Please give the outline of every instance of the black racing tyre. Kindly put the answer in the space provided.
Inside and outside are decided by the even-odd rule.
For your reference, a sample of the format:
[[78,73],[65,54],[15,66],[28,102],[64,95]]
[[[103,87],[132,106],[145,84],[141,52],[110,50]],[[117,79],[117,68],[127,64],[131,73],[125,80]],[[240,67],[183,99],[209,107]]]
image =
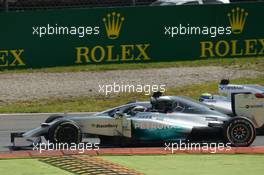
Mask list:
[[[45,121],[45,123],[50,123],[57,119],[65,117],[61,115],[55,115],[57,114],[53,115],[50,115]],[[48,133],[44,135],[44,137],[46,140],[50,140],[49,135]]]
[[59,118],[63,118],[65,116],[59,115],[52,115],[48,117],[45,121],[45,123],[49,123]]
[[74,122],[65,120],[63,121],[59,121],[53,125],[51,127],[48,132],[49,141],[53,143],[65,143],[69,144],[73,143],[77,144],[81,142],[82,140],[82,134],[80,129]]
[[251,145],[255,139],[256,137],[256,130],[253,123],[248,119],[243,117],[236,117],[232,119],[225,125],[224,132],[224,134],[226,142],[231,143],[231,146],[240,147],[246,147]]

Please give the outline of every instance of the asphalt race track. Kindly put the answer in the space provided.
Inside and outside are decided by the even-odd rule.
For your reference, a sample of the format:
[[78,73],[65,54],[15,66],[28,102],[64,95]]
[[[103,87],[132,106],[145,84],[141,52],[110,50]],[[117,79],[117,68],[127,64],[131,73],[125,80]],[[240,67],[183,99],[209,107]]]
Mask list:
[[[11,145],[10,140],[10,133],[13,132],[20,132],[27,131],[40,125],[40,123],[44,122],[47,117],[52,114],[10,114],[6,115],[1,113],[0,118],[0,153],[3,152],[8,152],[9,150],[9,146]],[[253,146],[264,146],[264,136],[258,136],[253,144]],[[66,115],[82,116],[87,114],[89,113],[78,113],[74,114],[68,114]]]

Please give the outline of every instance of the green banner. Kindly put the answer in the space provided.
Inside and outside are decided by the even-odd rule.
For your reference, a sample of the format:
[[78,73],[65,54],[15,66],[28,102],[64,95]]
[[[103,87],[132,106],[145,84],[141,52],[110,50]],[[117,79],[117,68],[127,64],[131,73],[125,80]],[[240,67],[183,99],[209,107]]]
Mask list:
[[264,17],[264,3],[244,3],[240,4],[210,5],[201,5],[149,7],[106,8],[90,9],[55,10],[0,13],[1,28],[0,29],[0,69],[17,68],[31,68],[61,66],[95,64],[141,62],[173,61],[182,60],[209,59],[237,57],[255,57],[264,55],[264,24],[261,22]]

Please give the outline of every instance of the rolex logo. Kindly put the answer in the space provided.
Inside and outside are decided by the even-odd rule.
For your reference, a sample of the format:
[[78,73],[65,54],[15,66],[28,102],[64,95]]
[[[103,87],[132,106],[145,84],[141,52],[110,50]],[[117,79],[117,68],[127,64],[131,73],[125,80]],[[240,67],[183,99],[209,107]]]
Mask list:
[[107,15],[104,19],[103,17],[103,21],[105,25],[107,36],[110,39],[117,39],[119,36],[121,27],[122,27],[123,22],[125,18],[120,15],[120,13],[113,12],[108,14]]
[[232,33],[234,34],[238,34],[242,33],[244,28],[245,22],[247,18],[248,14],[244,9],[238,7],[234,9],[232,9],[232,10],[228,15],[229,21],[232,29]]

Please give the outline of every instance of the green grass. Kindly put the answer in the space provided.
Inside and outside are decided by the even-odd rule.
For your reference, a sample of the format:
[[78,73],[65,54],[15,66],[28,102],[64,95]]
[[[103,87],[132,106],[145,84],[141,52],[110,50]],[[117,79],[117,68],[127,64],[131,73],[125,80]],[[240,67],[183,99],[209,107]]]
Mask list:
[[223,175],[227,174],[240,175],[262,175],[264,171],[263,160],[264,162],[264,155],[168,155],[166,156],[104,156],[103,158],[136,170],[145,174],[150,175],[179,175]]
[[[215,155],[211,154],[209,155],[158,155],[140,156],[136,155],[130,156],[102,156],[102,158],[122,165],[148,175],[162,175],[160,174],[173,175],[177,174],[192,175],[194,174],[199,175],[222,175],[227,174],[250,175],[252,174],[257,175],[262,175],[264,171],[263,160],[264,162],[264,155]],[[47,175],[55,174],[64,175],[70,175],[71,173],[44,163],[39,161],[36,159],[2,159],[0,162],[0,171],[1,175]]]
[[190,67],[211,66],[215,66],[232,67],[241,69],[245,69],[260,70],[264,71],[264,59],[263,57],[259,57],[257,58],[236,58],[214,59],[202,59],[190,61],[180,61],[166,62],[144,63],[137,63],[115,64],[102,64],[94,65],[96,64],[86,65],[80,65],[64,67],[41,68],[37,69],[22,69],[8,70],[2,69],[1,68],[0,73],[23,73],[46,72],[75,72],[92,71],[96,71],[119,70],[130,70],[143,69],[158,68],[181,67],[186,66]]
[[0,160],[0,174],[3,175],[70,175],[72,174],[68,172],[44,163],[39,161],[36,159],[2,159],[4,160]]
[[[139,100],[137,101],[145,100],[149,100],[150,96],[147,96],[143,94],[137,93],[130,93],[126,94],[121,94],[112,98],[103,96],[91,97],[66,98],[54,98],[42,99],[30,101],[24,101],[8,104],[1,104],[0,109],[0,113],[23,113],[52,112],[93,112],[100,111],[120,105],[132,101]],[[205,92],[216,94],[218,93],[218,81],[213,81],[215,82],[211,82],[200,84],[190,85],[178,88],[173,88],[167,89],[165,95],[175,95],[191,97],[194,99],[198,99],[201,94]],[[232,81],[232,83],[251,84],[259,84],[264,86],[264,77],[258,77],[260,78],[248,79],[240,79]]]

